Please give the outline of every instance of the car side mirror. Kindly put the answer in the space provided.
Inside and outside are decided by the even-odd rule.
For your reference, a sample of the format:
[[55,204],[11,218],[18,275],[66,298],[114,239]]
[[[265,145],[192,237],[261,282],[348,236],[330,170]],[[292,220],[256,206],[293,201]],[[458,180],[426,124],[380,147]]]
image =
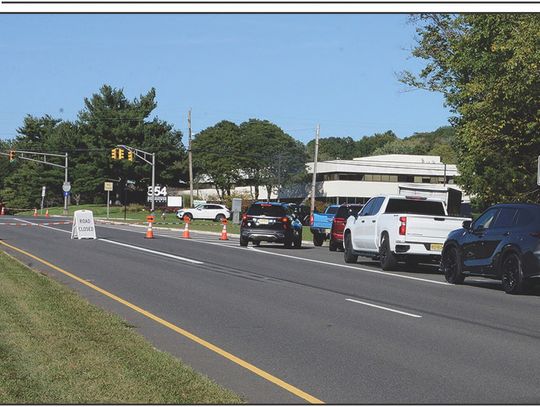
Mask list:
[[464,221],[463,220],[462,226],[464,229],[468,230],[472,229],[471,228],[472,221],[468,220]]

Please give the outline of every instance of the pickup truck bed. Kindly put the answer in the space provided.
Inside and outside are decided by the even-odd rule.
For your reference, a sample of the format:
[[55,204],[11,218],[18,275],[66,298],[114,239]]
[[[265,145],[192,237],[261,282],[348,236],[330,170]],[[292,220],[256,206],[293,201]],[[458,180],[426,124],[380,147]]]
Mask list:
[[313,242],[315,246],[321,246],[325,240],[329,238],[333,220],[338,209],[340,205],[331,205],[326,208],[325,213],[313,213],[313,220],[311,223],[310,229],[313,235]]

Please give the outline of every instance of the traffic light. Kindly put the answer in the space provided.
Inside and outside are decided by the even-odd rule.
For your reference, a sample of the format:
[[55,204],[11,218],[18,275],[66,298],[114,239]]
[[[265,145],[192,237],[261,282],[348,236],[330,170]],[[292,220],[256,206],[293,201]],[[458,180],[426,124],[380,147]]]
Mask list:
[[115,148],[111,150],[111,158],[114,160],[118,159],[118,150],[119,149]]
[[119,148],[118,150],[117,148],[118,152],[118,159],[124,159],[124,150]]
[[10,162],[14,160],[15,158],[15,151],[10,150],[9,153],[9,158]]
[[133,161],[134,159],[134,155],[133,151],[128,151],[128,159],[129,161]]

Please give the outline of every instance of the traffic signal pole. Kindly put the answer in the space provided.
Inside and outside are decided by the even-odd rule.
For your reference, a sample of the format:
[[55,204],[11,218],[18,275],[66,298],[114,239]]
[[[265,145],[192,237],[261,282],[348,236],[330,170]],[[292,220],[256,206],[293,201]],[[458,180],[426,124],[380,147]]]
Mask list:
[[[39,152],[16,150],[10,150],[9,153],[0,152],[0,155],[8,156],[11,162],[16,158],[20,159],[39,163],[56,167],[63,168],[64,170],[64,186],[68,184],[68,153],[60,154],[47,153]],[[65,159],[65,164],[63,165],[47,161],[47,157],[60,157]],[[68,210],[68,197],[66,194],[69,190],[64,192],[64,203],[63,214],[67,216]]]
[[[133,155],[143,161],[152,166],[152,184],[151,207],[151,212],[153,213],[155,209],[155,153],[151,153],[132,147],[124,145],[118,145],[117,148],[124,149],[128,151],[128,156]],[[123,150],[122,153],[118,158],[121,159],[123,158]],[[115,159],[115,154],[113,149],[113,159]]]

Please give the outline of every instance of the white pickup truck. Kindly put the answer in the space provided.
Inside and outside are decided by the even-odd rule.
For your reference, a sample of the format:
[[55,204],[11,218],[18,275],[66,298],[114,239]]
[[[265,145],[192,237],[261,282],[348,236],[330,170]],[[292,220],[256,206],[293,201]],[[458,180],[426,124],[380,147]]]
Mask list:
[[383,270],[393,270],[399,261],[404,261],[410,264],[439,261],[443,245],[449,233],[462,227],[462,223],[471,218],[448,217],[444,201],[440,200],[414,196],[387,195],[374,197],[370,199],[356,216],[350,216],[347,220],[344,232],[344,257],[346,263],[356,263],[358,256],[370,257],[374,259],[379,259]]

